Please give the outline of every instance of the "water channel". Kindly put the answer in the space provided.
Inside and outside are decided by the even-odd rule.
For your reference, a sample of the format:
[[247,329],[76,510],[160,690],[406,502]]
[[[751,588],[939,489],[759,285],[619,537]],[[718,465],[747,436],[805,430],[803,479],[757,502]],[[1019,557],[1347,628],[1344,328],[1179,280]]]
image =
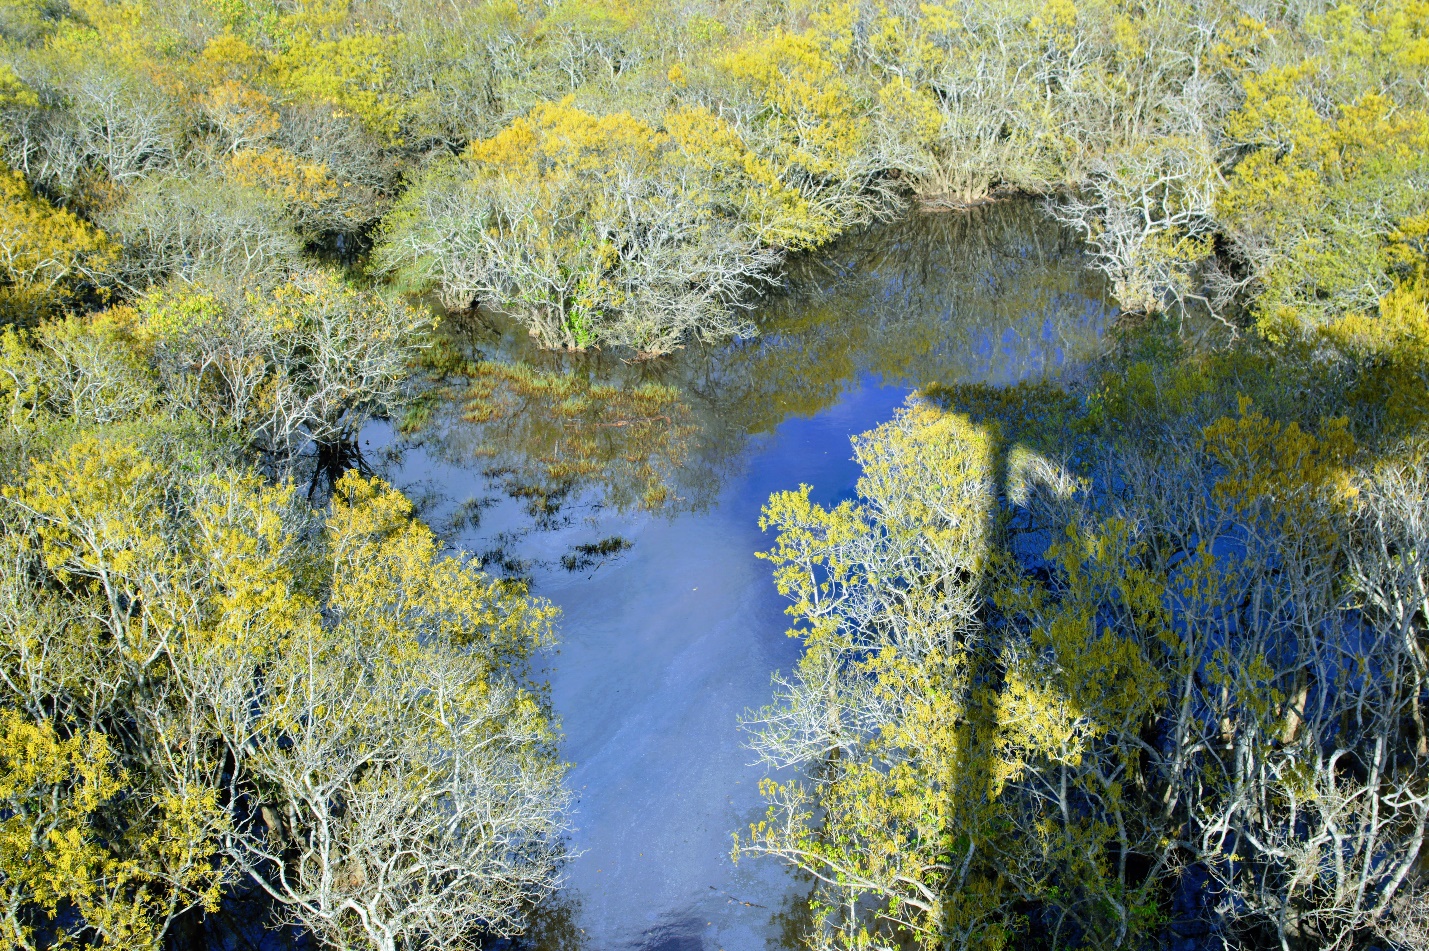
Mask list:
[[[758,860],[730,861],[731,834],[762,814],[756,785],[765,772],[745,747],[738,717],[769,702],[771,673],[793,666],[799,656],[766,564],[753,556],[772,542],[756,526],[761,507],[772,492],[808,483],[824,504],[851,495],[858,473],[850,458],[850,438],[890,418],[916,388],[931,382],[1005,384],[1072,373],[1095,353],[1117,311],[1077,244],[1030,201],[1008,201],[957,213],[921,214],[854,234],[818,256],[791,263],[785,286],[756,309],[757,338],[718,347],[693,346],[662,360],[629,363],[614,354],[539,354],[512,328],[476,317],[453,322],[451,334],[474,358],[519,362],[580,382],[576,390],[500,384],[506,412],[492,419],[454,392],[407,436],[380,422],[364,432],[364,454],[377,470],[415,498],[424,517],[456,547],[479,553],[490,570],[529,577],[533,592],[560,605],[562,644],[543,660],[575,794],[571,861],[562,892],[536,928],[542,951],[739,951],[791,947],[804,886],[783,869]],[[586,405],[614,393],[610,410]]]

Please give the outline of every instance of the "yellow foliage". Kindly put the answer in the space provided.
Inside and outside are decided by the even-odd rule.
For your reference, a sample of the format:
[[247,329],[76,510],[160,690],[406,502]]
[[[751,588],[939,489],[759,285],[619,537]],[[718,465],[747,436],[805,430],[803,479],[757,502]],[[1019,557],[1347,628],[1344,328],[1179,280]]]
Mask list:
[[273,109],[271,97],[248,86],[232,80],[226,80],[210,87],[200,100],[206,113],[232,141],[237,143],[257,141],[271,137],[279,130],[280,125],[278,113]]
[[1225,470],[1213,489],[1218,501],[1253,521],[1259,520],[1292,536],[1314,532],[1331,539],[1335,530],[1329,516],[1355,494],[1347,468],[1355,447],[1345,419],[1326,420],[1318,437],[1304,431],[1296,423],[1280,424],[1253,410],[1249,400],[1242,397],[1240,415],[1219,420],[1206,428],[1203,435],[1207,451]]
[[195,66],[197,78],[218,88],[254,76],[266,65],[265,55],[243,39],[226,30],[207,41]]
[[[160,506],[164,493],[163,470],[133,446],[117,440],[87,434],[53,459],[36,462],[23,488],[5,486],[4,497],[13,500],[41,520],[37,535],[46,566],[64,577],[102,581],[110,598],[138,598],[151,571],[161,570],[168,553],[166,518]],[[137,659],[145,657],[152,643],[128,644]]]
[[1348,314],[1326,329],[1326,334],[1339,345],[1361,357],[1374,357],[1429,365],[1429,291],[1422,280],[1401,282],[1381,299],[1377,314]]
[[[1016,930],[1015,902],[1030,898],[1075,915],[1100,944],[1130,928],[1145,936],[1155,927],[1156,885],[1128,881],[1111,854],[1146,849],[1146,831],[1127,788],[1140,781],[1140,738],[1154,721],[1169,685],[1161,661],[1175,645],[1163,582],[1138,564],[1141,552],[1127,523],[1108,519],[1095,532],[1075,530],[1049,553],[1060,569],[1056,591],[1015,575],[1005,554],[997,551],[993,474],[1001,450],[993,436],[959,415],[918,403],[856,443],[862,475],[857,499],[827,510],[810,502],[808,488],[774,495],[760,523],[780,533],[768,558],[806,646],[796,685],[790,686],[777,713],[762,712],[760,746],[788,756],[806,742],[810,780],[762,785],[769,816],[736,841],[739,851],[774,853],[819,876],[822,913],[815,927],[831,948],[866,948],[872,938],[853,906],[870,901],[920,947],[1001,948]],[[993,592],[999,613],[996,624],[983,624]]]
[[8,107],[15,106],[35,108],[39,106],[39,100],[35,93],[22,81],[10,64],[6,63],[0,63],[0,107]]
[[263,149],[239,149],[229,156],[228,163],[231,176],[241,184],[261,189],[275,195],[288,204],[316,208],[337,197],[340,192],[339,185],[332,178],[326,165],[306,162],[286,150],[279,148]]
[[741,220],[749,222],[764,243],[793,250],[813,247],[830,240],[837,232],[836,222],[827,209],[820,209],[782,181],[777,165],[751,152],[742,136],[729,123],[703,107],[686,107],[666,114],[661,122],[674,148],[664,160],[676,169],[692,168],[708,179],[715,199],[732,207]]
[[1271,40],[1273,33],[1264,22],[1249,16],[1241,15],[1223,27],[1210,51],[1211,63],[1233,75],[1248,71],[1253,58],[1264,44]]
[[294,31],[289,47],[271,59],[271,66],[276,84],[288,94],[306,100],[326,103],[336,109],[355,115],[374,133],[388,143],[398,143],[405,113],[402,101],[387,91],[386,85],[393,73],[393,58],[398,48],[397,38],[372,34],[355,34],[332,39],[319,39],[304,29]]
[[514,177],[570,174],[593,176],[611,169],[614,163],[628,164],[637,173],[651,171],[664,138],[656,129],[626,113],[596,116],[575,107],[573,96],[558,103],[543,103],[536,106],[527,117],[518,118],[494,137],[470,145],[470,158],[491,173]]
[[733,78],[745,84],[770,110],[766,123],[775,161],[782,166],[797,166],[814,175],[843,175],[857,162],[869,133],[867,120],[860,112],[855,92],[842,75],[836,56],[847,41],[822,37],[815,33],[797,34],[779,30],[719,59],[718,65]]
[[[37,906],[50,915],[57,914],[62,903],[76,902],[84,919],[102,911],[105,879],[124,870],[103,848],[90,823],[102,806],[124,788],[126,780],[102,734],[78,734],[62,740],[47,721],[34,721],[11,709],[0,714],[0,799],[9,815],[0,824],[0,887],[10,908]],[[23,949],[35,946],[33,930],[12,913],[0,925],[0,949]],[[137,949],[153,945],[153,934],[127,934]]]
[[484,576],[477,567],[451,557],[438,557],[438,544],[429,527],[413,519],[411,502],[384,483],[348,473],[336,486],[327,527],[332,586],[327,605],[357,631],[392,652],[417,651],[423,638],[438,637],[441,643],[480,649],[478,654],[499,665],[524,661],[534,650],[550,643],[557,610],[550,603],[526,597],[522,586]]
[[[231,781],[260,796],[246,763],[228,760],[221,789],[207,757],[223,756],[232,726],[272,749],[248,748],[245,756],[280,755],[293,731],[319,727],[348,733],[380,727],[424,750],[414,732],[428,730],[437,744],[443,715],[489,717],[494,696],[507,720],[482,729],[507,729],[520,740],[499,755],[522,759],[525,768],[560,772],[547,755],[553,736],[541,698],[518,684],[532,651],[550,642],[556,609],[512,584],[489,579],[462,558],[445,557],[430,530],[411,518],[411,503],[380,482],[351,475],[340,481],[325,526],[297,501],[293,487],[240,471],[187,471],[120,434],[83,435],[52,457],[35,461],[22,485],[5,486],[3,503],[25,523],[3,539],[11,560],[33,545],[50,580],[32,591],[33,580],[5,576],[5,592],[29,599],[22,615],[4,613],[7,704],[17,699],[14,675],[26,670],[21,635],[46,638],[42,656],[83,661],[62,671],[75,692],[55,705],[55,722],[7,708],[0,717],[0,888],[14,914],[0,928],[0,947],[29,947],[17,923],[34,921],[76,942],[126,949],[158,948],[174,915],[189,907],[215,911],[234,868],[218,843],[249,819],[234,809]],[[366,693],[330,706],[304,706],[302,697],[253,690],[264,679],[303,670],[313,661],[334,660]],[[432,658],[455,658],[469,679],[441,696],[415,686],[397,698],[362,673],[373,663],[410,685],[429,675]],[[153,699],[124,707],[126,729],[109,736],[72,726],[91,714],[74,704],[130,695],[141,683]],[[225,684],[238,687],[229,709],[222,700]]]
[[1424,0],[1396,0],[1372,11],[1369,20],[1383,31],[1379,51],[1390,59],[1396,69],[1406,76],[1424,76],[1429,67],[1429,3]]
[[0,167],[0,269],[0,318],[16,322],[29,322],[69,306],[88,291],[101,297],[117,258],[117,249],[101,231],[66,209],[58,209],[32,194],[21,174]]
[[[165,915],[165,889],[170,883],[197,893],[201,905],[216,911],[221,877],[212,873],[209,863],[218,846],[207,834],[219,810],[216,789],[190,796],[164,795],[157,805],[154,827],[140,838],[132,855],[114,851],[114,830],[103,815],[121,793],[136,794],[103,734],[83,731],[62,740],[50,723],[9,710],[0,715],[0,799],[8,816],[0,825],[0,891],[13,911],[37,909],[52,920],[70,909],[78,916],[65,929],[72,935],[90,933],[98,946],[137,950],[162,947],[162,934],[155,928]],[[11,914],[0,925],[0,948],[30,949],[36,938],[25,914]]]
[[1028,27],[1044,41],[1063,51],[1068,50],[1074,41],[1073,30],[1077,27],[1078,12],[1072,0],[1047,0],[1040,12],[1029,20]]
[[1416,264],[1414,251],[1429,205],[1408,178],[1429,153],[1429,111],[1407,107],[1379,91],[1366,91],[1336,102],[1331,110],[1315,103],[1325,94],[1316,89],[1317,77],[1329,64],[1312,58],[1291,66],[1275,67],[1244,79],[1245,103],[1225,121],[1228,135],[1253,149],[1234,169],[1216,210],[1249,251],[1259,280],[1258,309],[1263,328],[1282,335],[1304,325],[1322,325],[1342,314],[1368,308],[1388,287],[1388,269]]
[[1365,410],[1382,414],[1393,432],[1411,432],[1420,429],[1429,418],[1429,406],[1424,397],[1429,382],[1429,292],[1422,278],[1400,282],[1381,301],[1375,314],[1355,313],[1344,316],[1325,329],[1326,338],[1360,368],[1353,396],[1357,404]]
[[907,141],[925,145],[933,145],[942,129],[942,116],[932,96],[926,91],[914,87],[901,77],[897,77],[881,88],[878,93],[879,105],[886,115],[894,118],[897,126],[905,130]]

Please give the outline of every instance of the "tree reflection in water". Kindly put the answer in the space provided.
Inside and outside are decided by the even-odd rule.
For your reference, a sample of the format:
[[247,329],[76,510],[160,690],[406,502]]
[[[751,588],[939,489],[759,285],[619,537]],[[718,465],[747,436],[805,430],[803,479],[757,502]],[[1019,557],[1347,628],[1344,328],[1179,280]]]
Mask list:
[[754,564],[759,509],[772,491],[812,482],[826,505],[853,490],[849,437],[887,421],[908,391],[931,382],[1002,384],[1071,371],[1099,352],[1101,334],[1115,314],[1100,276],[1086,268],[1079,246],[1029,202],[1010,201],[962,213],[924,215],[852,235],[818,255],[791,262],[785,283],[757,303],[758,337],[717,347],[694,346],[655,361],[607,351],[539,352],[520,330],[488,315],[466,314],[447,323],[449,346],[431,354],[431,387],[401,439],[380,425],[368,432],[370,461],[425,506],[428,520],[479,557],[488,571],[529,579],[564,611],[563,647],[549,658],[548,678],[579,800],[568,881],[519,947],[539,951],[784,947],[808,910],[797,899],[806,889],[775,864],[728,863],[728,834],[764,814],[738,714],[769,702],[769,675],[797,659],[766,566]]
[[[543,352],[511,323],[481,312],[459,315],[446,322],[447,354],[432,367],[434,384],[410,434],[442,461],[482,470],[493,493],[521,501],[529,521],[527,532],[560,528],[585,506],[646,510],[668,515],[704,509],[741,464],[750,438],[771,432],[787,417],[817,415],[850,389],[870,384],[915,387],[938,381],[1005,383],[1058,372],[1092,353],[1113,315],[1102,276],[1086,267],[1076,238],[1045,217],[1037,201],[1011,200],[955,213],[925,213],[849,235],[826,250],[792,261],[782,286],[773,289],[754,311],[760,335],[717,347],[696,345],[662,359],[641,361],[621,352]],[[497,544],[488,554],[518,574],[531,567]],[[468,501],[468,516],[493,499]]]

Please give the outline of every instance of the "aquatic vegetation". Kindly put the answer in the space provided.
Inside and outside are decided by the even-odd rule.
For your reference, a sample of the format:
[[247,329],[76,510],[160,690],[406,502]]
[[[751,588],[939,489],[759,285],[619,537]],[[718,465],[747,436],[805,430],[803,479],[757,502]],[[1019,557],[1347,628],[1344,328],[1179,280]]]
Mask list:
[[575,572],[598,568],[607,561],[630,549],[634,543],[620,536],[611,536],[596,542],[577,545],[572,552],[562,556],[561,563],[565,570]]
[[656,383],[624,385],[596,382],[578,373],[539,370],[527,364],[488,361],[471,366],[463,417],[477,428],[475,453],[506,469],[504,482],[539,508],[549,509],[553,501],[578,487],[599,487],[605,504],[660,509],[675,488],[676,471],[684,464],[697,428],[679,390]]

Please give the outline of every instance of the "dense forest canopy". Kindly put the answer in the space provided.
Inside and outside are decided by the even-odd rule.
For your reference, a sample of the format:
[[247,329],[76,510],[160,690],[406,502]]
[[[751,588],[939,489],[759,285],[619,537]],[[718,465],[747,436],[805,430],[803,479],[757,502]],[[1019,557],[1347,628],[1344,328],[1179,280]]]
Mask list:
[[169,282],[272,283],[297,266],[305,250],[375,246],[372,269],[412,289],[433,288],[452,309],[480,302],[515,313],[547,347],[622,343],[648,352],[749,329],[739,307],[789,252],[816,246],[857,223],[894,214],[911,198],[934,204],[976,201],[1007,187],[1055,195],[1054,213],[1083,230],[1127,309],[1150,311],[1193,298],[1226,319],[1284,333],[1368,310],[1423,258],[1426,232],[1426,9],[1406,0],[1374,5],[1181,3],[752,3],[707,5],[431,3],[6,2],[1,92],[8,177],[6,282],[17,312],[36,316]]
[[[807,653],[751,727],[760,755],[804,778],[767,784],[768,820],[737,835],[736,852],[776,854],[814,876],[813,948],[1155,947],[1187,935],[1241,947],[1429,946],[1422,845],[1429,817],[1427,388],[1429,372],[1429,3],[1226,0],[693,0],[677,5],[647,0],[0,0],[0,948],[195,947],[222,930],[285,923],[323,948],[466,948],[515,933],[558,882],[568,802],[549,703],[527,666],[555,634],[552,606],[441,544],[391,486],[348,468],[347,447],[365,422],[407,406],[420,367],[446,366],[428,303],[504,312],[546,349],[618,348],[636,358],[760,332],[750,307],[787,261],[869,222],[1026,193],[1080,234],[1127,316],[1102,364],[1068,386],[931,387],[894,420],[854,441],[864,476],[856,499],[827,510],[796,490],[770,500],[771,559]],[[518,430],[545,474],[596,472],[599,459],[552,446],[538,406],[577,426],[619,400],[679,418],[678,394],[653,386],[622,394],[525,366],[458,367],[472,384],[469,418]],[[644,505],[663,501],[660,474],[683,463],[683,429],[606,475]],[[1192,345],[1177,331],[1192,319],[1220,327],[1214,347]]]

